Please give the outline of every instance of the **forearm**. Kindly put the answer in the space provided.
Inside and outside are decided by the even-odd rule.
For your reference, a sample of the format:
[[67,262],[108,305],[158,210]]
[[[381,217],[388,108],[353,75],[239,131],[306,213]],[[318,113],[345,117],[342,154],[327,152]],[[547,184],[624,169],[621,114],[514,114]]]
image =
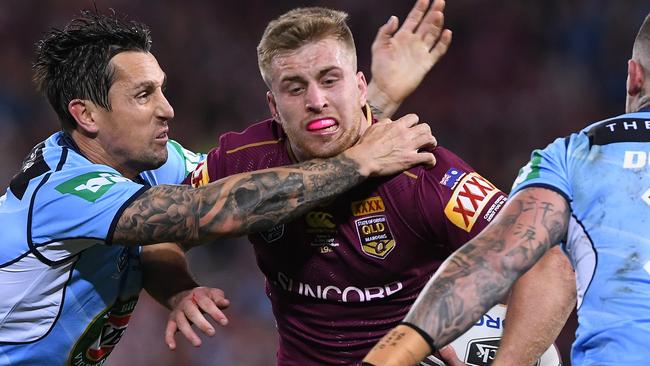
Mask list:
[[198,286],[192,277],[188,269],[185,254],[181,248],[175,243],[162,243],[143,247],[141,255],[141,261],[143,272],[143,288],[157,301],[171,310],[170,302],[173,296]]
[[[308,161],[297,165],[234,175],[199,188],[163,185],[151,188],[129,206],[120,217],[114,233],[113,241],[123,244],[147,244],[161,242],[180,242],[191,246],[226,236],[235,236],[264,230],[298,217],[317,204],[345,191],[362,181],[371,172],[363,169],[357,161],[347,157],[346,153],[329,159]],[[367,169],[369,164],[363,164]]]
[[548,348],[556,339],[575,305],[576,298],[575,277],[573,270],[567,258],[558,246],[548,250],[541,260],[520,278],[513,287],[508,306],[507,315],[508,325],[505,329],[498,353],[492,365],[532,365]]

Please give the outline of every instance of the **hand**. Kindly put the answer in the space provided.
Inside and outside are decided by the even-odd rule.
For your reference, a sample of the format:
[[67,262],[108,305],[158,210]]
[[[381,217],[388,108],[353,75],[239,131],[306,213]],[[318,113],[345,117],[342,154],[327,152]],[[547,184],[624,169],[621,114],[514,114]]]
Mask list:
[[444,361],[446,366],[468,366],[460,360],[452,347],[448,345],[440,349],[439,352],[440,356]]
[[372,45],[372,63],[371,67],[372,79],[368,87],[368,99],[371,105],[381,112],[381,117],[390,117],[397,109],[404,99],[412,93],[431,69],[446,52],[451,42],[452,34],[447,28],[443,30],[444,18],[443,12],[445,5],[445,0],[435,0],[429,9],[429,0],[417,0],[401,28],[398,29],[398,17],[392,16],[387,23],[379,29],[375,40]]
[[225,296],[222,290],[215,288],[197,287],[190,290],[184,291],[177,294],[171,298],[170,302],[172,309],[167,324],[165,332],[165,340],[169,348],[173,351],[176,347],[175,334],[178,330],[196,347],[201,346],[201,340],[193,330],[191,324],[195,325],[204,333],[210,336],[215,335],[215,329],[203,314],[207,314],[218,323],[223,326],[227,325],[228,319],[221,310],[225,309],[229,306],[230,302]]
[[419,120],[418,116],[414,114],[409,114],[393,122],[387,119],[379,121],[370,126],[361,138],[358,144],[345,151],[346,156],[356,161],[361,168],[361,174],[365,176],[378,176],[391,175],[421,164],[431,167],[435,165],[435,158],[430,151],[419,151],[419,149],[433,149],[437,143],[428,124],[418,124]]

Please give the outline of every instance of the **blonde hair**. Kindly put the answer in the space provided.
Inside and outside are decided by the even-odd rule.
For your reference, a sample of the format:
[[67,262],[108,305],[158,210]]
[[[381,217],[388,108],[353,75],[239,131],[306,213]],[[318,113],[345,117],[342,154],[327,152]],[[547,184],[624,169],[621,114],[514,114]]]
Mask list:
[[350,49],[356,65],[356,50],[352,34],[346,23],[349,15],[345,12],[319,7],[306,7],[293,9],[270,22],[266,28],[257,49],[258,63],[261,74],[266,83],[270,88],[270,70],[273,59],[278,55],[296,50],[306,44],[322,40],[331,37],[340,41]]

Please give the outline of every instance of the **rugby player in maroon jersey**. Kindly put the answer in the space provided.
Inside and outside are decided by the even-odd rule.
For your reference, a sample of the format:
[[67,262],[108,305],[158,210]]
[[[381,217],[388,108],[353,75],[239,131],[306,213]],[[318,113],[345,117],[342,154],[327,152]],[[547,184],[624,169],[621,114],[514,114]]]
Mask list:
[[[249,237],[254,247],[258,264],[266,278],[267,293],[271,301],[280,336],[277,363],[281,365],[356,365],[382,336],[401,321],[422,288],[444,259],[488,224],[506,200],[505,195],[455,154],[439,146],[435,151],[437,165],[432,169],[417,167],[390,178],[370,181],[295,221]],[[290,11],[269,24],[258,47],[258,59],[262,75],[270,90],[266,95],[273,118],[253,125],[242,132],[224,134],[216,147],[186,181],[197,186],[237,173],[291,164],[311,158],[332,156],[355,144],[368,126],[376,121],[367,102],[368,87],[363,74],[357,71],[355,46],[344,13],[322,8],[303,8]],[[446,50],[452,34],[442,30],[444,0],[436,0],[427,12],[428,0],[419,0],[398,33],[396,19],[391,19],[380,33],[373,47],[397,37],[412,37],[433,65]],[[506,347],[514,365],[536,353],[540,355],[552,342],[564,323],[552,308],[547,315],[538,311],[536,320],[521,314],[508,318],[516,326],[537,326],[540,318],[548,324],[547,340],[512,340],[507,342],[521,342],[515,347]],[[534,305],[543,294],[531,290],[538,283],[530,280],[523,291],[531,296],[517,297],[518,307]],[[379,81],[397,74],[382,75],[372,72],[377,85],[390,85]],[[552,282],[561,274],[546,272],[547,281]],[[405,88],[407,95],[415,88]]]

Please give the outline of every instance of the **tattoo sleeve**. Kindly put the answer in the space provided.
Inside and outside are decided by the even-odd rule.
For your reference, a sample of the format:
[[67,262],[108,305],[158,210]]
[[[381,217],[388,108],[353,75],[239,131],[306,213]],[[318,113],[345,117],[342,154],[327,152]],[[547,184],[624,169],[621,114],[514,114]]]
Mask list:
[[569,219],[569,208],[565,198],[553,191],[543,188],[529,188],[523,190],[512,198],[491,224],[476,237],[462,247],[449,258],[432,278],[420,294],[405,320],[419,327],[430,335],[438,348],[446,345],[464,332],[491,307],[503,298],[515,280],[529,269],[547,250],[565,237]]
[[312,160],[296,165],[233,175],[199,188],[193,188],[188,186],[164,185],[153,187],[135,200],[125,209],[118,221],[113,236],[113,243],[141,245],[163,242],[180,242],[187,246],[191,246],[227,236],[236,236],[265,230],[300,216],[317,204],[341,193],[361,182],[365,178],[359,172],[359,164],[342,154],[335,157],[323,160]]

